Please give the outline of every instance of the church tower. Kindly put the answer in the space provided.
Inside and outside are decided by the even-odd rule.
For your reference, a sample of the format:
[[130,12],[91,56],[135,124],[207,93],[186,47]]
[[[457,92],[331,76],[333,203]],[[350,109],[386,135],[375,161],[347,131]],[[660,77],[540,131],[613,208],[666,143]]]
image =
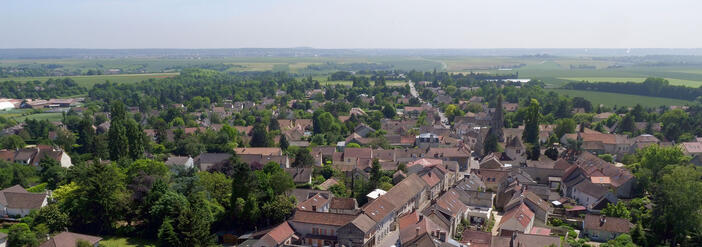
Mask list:
[[503,131],[504,123],[503,102],[503,97],[501,93],[498,95],[496,108],[492,119],[492,124],[491,128],[494,130],[493,132],[496,136],[498,138],[499,142],[504,142],[504,135]]

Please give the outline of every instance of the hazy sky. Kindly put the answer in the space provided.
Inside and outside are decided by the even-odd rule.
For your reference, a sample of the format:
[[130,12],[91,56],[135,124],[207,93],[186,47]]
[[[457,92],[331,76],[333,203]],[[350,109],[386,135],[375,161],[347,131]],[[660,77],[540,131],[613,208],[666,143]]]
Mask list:
[[410,0],[254,0],[240,1],[206,0],[2,0],[0,4],[0,48],[190,48],[297,47],[304,46],[318,48],[702,48],[702,1],[596,0],[455,0],[414,1]]

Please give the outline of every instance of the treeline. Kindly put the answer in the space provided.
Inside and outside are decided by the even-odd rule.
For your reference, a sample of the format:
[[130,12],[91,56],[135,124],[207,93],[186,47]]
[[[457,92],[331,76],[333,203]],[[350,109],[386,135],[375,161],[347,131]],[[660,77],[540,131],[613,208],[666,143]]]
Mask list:
[[341,64],[332,62],[328,62],[323,64],[316,64],[308,65],[307,68],[308,70],[325,71],[331,70],[354,71],[368,71],[387,70],[391,70],[394,66],[389,64],[369,63],[353,63]]
[[662,78],[647,78],[643,83],[629,82],[624,83],[610,82],[603,82],[593,83],[585,81],[579,82],[573,82],[566,84],[563,88],[567,89],[582,90],[606,92],[630,94],[648,96],[670,98],[688,100],[695,100],[702,95],[702,88],[694,88],[683,86],[678,86],[670,85],[668,81]]
[[0,67],[0,78],[17,77],[27,77],[44,76],[48,76],[52,74],[55,70],[63,68],[63,66],[58,64],[35,64],[31,65],[22,65],[14,66]]
[[47,99],[82,94],[88,91],[87,89],[78,85],[72,78],[65,78],[53,79],[53,78],[43,82],[37,80],[29,82],[19,82],[11,80],[10,81],[0,82],[0,97],[13,98],[20,98]]

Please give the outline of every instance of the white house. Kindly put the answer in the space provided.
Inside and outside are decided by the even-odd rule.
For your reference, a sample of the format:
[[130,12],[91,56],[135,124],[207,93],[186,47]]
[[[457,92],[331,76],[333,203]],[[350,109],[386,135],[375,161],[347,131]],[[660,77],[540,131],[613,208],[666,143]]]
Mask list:
[[47,195],[44,193],[31,193],[27,191],[19,185],[17,185],[1,190],[0,191],[0,214],[4,217],[23,217],[29,214],[32,209],[38,209],[47,205]]

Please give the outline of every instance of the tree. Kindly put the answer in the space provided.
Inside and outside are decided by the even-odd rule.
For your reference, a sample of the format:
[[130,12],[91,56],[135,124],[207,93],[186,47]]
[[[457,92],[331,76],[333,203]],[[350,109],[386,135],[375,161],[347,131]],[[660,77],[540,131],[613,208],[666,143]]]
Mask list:
[[612,217],[623,218],[628,220],[632,219],[629,211],[626,206],[621,202],[615,203],[617,204],[608,203],[605,209],[603,209],[601,213],[606,216]]
[[329,189],[329,190],[334,196],[342,198],[345,198],[349,196],[348,193],[347,189],[344,183],[340,183],[338,184],[332,185]]
[[305,148],[298,148],[295,153],[295,159],[292,165],[294,167],[309,167],[315,164],[315,160],[313,156],[311,154],[309,149]]
[[125,203],[127,197],[124,180],[125,176],[115,164],[108,164],[97,163],[89,165],[74,166],[77,170],[73,181],[76,182],[77,188],[65,198],[61,205],[62,210],[70,215],[71,223],[75,229],[83,232],[100,234],[111,233],[114,228],[116,222],[122,218]]
[[390,104],[386,104],[383,108],[382,110],[383,114],[386,118],[391,118],[395,117],[396,113],[396,109],[391,105]]
[[69,216],[65,213],[60,210],[57,204],[50,204],[38,210],[37,214],[34,218],[33,223],[34,225],[43,224],[47,226],[50,232],[55,232],[62,231],[70,225],[69,220]]
[[279,140],[279,145],[281,149],[281,150],[286,151],[288,149],[289,145],[289,143],[287,139],[286,135],[281,135],[280,142]]
[[540,156],[540,145],[538,142],[534,144],[531,143],[527,143],[526,146],[527,158],[531,160],[538,160]]
[[161,246],[181,246],[181,243],[171,223],[173,221],[170,219],[166,219],[161,226],[158,231],[158,239]]
[[279,122],[275,119],[271,119],[269,123],[269,130],[271,131],[276,130],[280,130],[280,127]]
[[61,167],[59,163],[55,160],[50,158],[45,158],[41,160],[39,165],[41,169],[40,174],[43,182],[47,182],[47,189],[53,190],[63,183],[65,178],[66,178],[67,172],[65,168]]
[[11,226],[9,230],[8,237],[8,246],[29,246],[31,247],[38,246],[38,242],[35,235],[31,231],[29,227],[26,223],[18,223]]
[[523,133],[522,138],[526,143],[537,144],[539,140],[538,141],[539,129],[539,103],[536,99],[532,99],[526,111],[526,115],[524,120],[525,124],[525,128]]
[[26,144],[23,139],[23,138],[17,135],[8,135],[0,138],[0,144],[3,150],[4,149],[16,149],[23,148],[27,145]]
[[361,146],[357,143],[349,143],[345,146],[348,148],[360,148]]
[[79,124],[78,137],[77,142],[80,146],[82,153],[91,153],[95,152],[95,134],[96,136],[95,130],[93,127],[92,121],[88,115],[85,115]]
[[198,179],[198,183],[209,193],[210,198],[214,199],[218,203],[226,208],[228,208],[231,202],[230,198],[231,188],[232,184],[230,180],[225,174],[218,172],[197,172]]
[[620,132],[628,132],[630,133],[635,131],[636,129],[635,124],[635,120],[634,116],[630,113],[628,114],[624,115],[626,116],[621,120],[619,127]]
[[689,166],[674,166],[671,170],[661,177],[660,184],[655,191],[653,203],[653,217],[651,226],[651,230],[661,239],[669,240],[670,246],[685,245],[689,235],[702,231],[702,214],[698,213],[702,210],[702,182],[700,179],[702,173],[693,167]]
[[268,134],[265,127],[262,123],[256,123],[254,126],[252,133],[252,137],[250,143],[251,147],[266,147],[270,146],[270,142]]
[[630,235],[625,233],[618,236],[614,239],[610,240],[606,243],[601,244],[600,246],[605,247],[636,247],[637,245],[633,243],[632,239]]
[[559,153],[557,149],[558,148],[556,148],[552,146],[546,150],[544,154],[548,157],[553,160],[557,160],[558,158]]
[[265,202],[262,207],[263,217],[268,221],[268,225],[277,224],[285,220],[288,216],[292,215],[292,212],[295,207],[295,205],[290,197],[283,195],[278,195],[272,200]]
[[137,159],[143,156],[144,152],[144,148],[145,144],[144,143],[145,134],[143,130],[139,124],[133,119],[129,119],[126,123],[126,135],[128,139],[129,148],[128,149],[129,155],[131,159]]
[[498,137],[494,134],[492,130],[491,130],[487,137],[485,142],[484,144],[483,153],[485,154],[489,154],[493,152],[497,152],[499,147],[498,146]]
[[556,127],[554,130],[554,132],[557,138],[561,138],[564,134],[569,133],[575,133],[575,129],[577,125],[575,121],[573,119],[569,118],[564,118],[566,119],[558,119],[556,122]]
[[384,75],[379,75],[381,76],[377,76],[375,82],[374,86],[377,87],[385,87],[386,85],[386,81]]

